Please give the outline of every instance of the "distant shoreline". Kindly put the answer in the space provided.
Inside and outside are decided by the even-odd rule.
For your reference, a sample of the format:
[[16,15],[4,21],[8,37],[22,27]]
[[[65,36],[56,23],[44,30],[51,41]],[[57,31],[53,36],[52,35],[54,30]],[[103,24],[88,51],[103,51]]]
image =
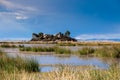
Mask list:
[[[98,39],[94,40],[90,39],[87,40],[86,38],[86,40],[78,39],[77,42],[74,43],[85,42],[120,42],[120,39]],[[39,42],[44,42],[42,43],[47,42],[74,42],[72,41],[36,41],[24,40],[0,40],[0,42],[34,42],[38,43]]]
[[78,42],[70,41],[32,41],[26,40],[28,41],[25,40],[21,40],[23,41],[0,41],[0,45],[4,44],[8,45],[7,44],[13,45],[11,44],[15,45],[13,44],[17,45],[16,44],[20,45],[25,44],[55,44],[61,46],[109,46],[116,45],[120,45],[120,42],[114,41],[76,41]]
[[[78,41],[76,42],[120,42],[120,39],[78,39],[74,38]],[[32,40],[30,38],[16,39],[12,38],[14,39],[9,38],[11,39],[0,39],[0,42],[27,42]],[[50,40],[49,42],[51,42]],[[63,42],[65,42],[64,40]],[[71,42],[70,40],[69,42]],[[42,41],[42,40],[41,39],[41,41]],[[37,41],[36,40],[36,42],[37,42]],[[43,40],[43,42],[44,42],[44,41]],[[45,40],[45,42],[46,42],[46,41]]]

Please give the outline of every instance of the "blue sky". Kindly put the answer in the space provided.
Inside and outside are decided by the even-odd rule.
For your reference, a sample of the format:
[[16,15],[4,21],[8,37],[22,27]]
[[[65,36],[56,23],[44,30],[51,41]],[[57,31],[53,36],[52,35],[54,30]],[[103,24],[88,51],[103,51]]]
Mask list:
[[108,39],[108,38],[112,39],[113,38],[120,38],[120,0],[0,0],[0,39],[24,39],[31,38],[31,34],[34,32],[36,33],[41,32],[45,33],[54,34],[58,32],[63,32],[63,33],[67,30],[69,30],[71,32],[71,36],[76,38],[79,39],[85,39],[98,38],[96,39],[103,38]]

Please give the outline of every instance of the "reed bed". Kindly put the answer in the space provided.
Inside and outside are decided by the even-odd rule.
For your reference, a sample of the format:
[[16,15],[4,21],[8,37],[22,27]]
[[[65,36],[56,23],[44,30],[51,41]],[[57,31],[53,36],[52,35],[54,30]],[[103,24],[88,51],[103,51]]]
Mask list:
[[77,51],[73,51],[68,48],[61,48],[56,46],[54,47],[23,47],[25,46],[21,47],[20,46],[20,51],[26,51],[30,52],[28,51],[37,52],[55,52],[55,54],[70,54],[85,55],[89,56],[104,57],[109,57],[116,58],[120,58],[120,46],[116,45],[118,46],[108,46],[110,47],[106,46],[101,47],[97,48],[89,47],[84,47],[80,49]]
[[16,48],[19,47],[13,44],[9,44],[5,43],[7,44],[1,44],[0,47],[5,48]]
[[0,53],[0,72],[3,71],[4,72],[13,73],[15,71],[23,71],[23,70],[27,72],[38,72],[39,70],[39,65],[35,60],[29,59],[23,59],[20,57],[19,56],[17,57],[16,58],[7,56],[5,52],[4,54],[1,50]]
[[64,67],[61,67],[61,69],[51,72],[33,73],[29,73],[24,71],[20,72],[15,72],[11,74],[9,73],[5,73],[7,72],[0,73],[1,74],[0,77],[2,80],[120,80],[120,66],[118,66],[110,67],[110,68],[106,70],[94,69],[92,67],[88,67],[90,66],[83,68],[85,67],[73,67],[68,66]]
[[89,55],[99,57],[109,57],[116,58],[120,58],[120,46],[112,46],[108,47],[104,46],[100,48],[97,48],[85,47],[79,50],[78,51],[77,53],[81,55]]
[[107,46],[116,45],[120,45],[120,42],[111,42],[107,41],[109,42],[105,41],[101,42],[102,41],[89,41],[91,42],[83,41],[79,42],[78,40],[78,42],[70,41],[21,41],[17,42],[0,42],[0,44],[56,44],[60,46]]
[[70,49],[64,48],[55,47],[54,50],[55,48],[55,53],[58,54],[71,54],[72,52]]
[[4,51],[3,53],[0,49],[0,57],[3,57],[4,54],[5,56]]
[[71,54],[73,52],[69,49],[56,47],[57,46],[53,47],[22,47],[21,46],[20,51],[26,51],[39,52],[55,52],[57,54]]
[[86,41],[80,42],[68,42],[70,41],[66,42],[62,41],[64,42],[57,42],[56,44],[59,46],[107,46],[120,45],[120,42],[93,42],[95,41],[91,42],[84,42]]
[[89,47],[85,47],[79,50],[78,51],[79,54],[82,55],[86,55],[93,54],[95,51],[95,49]]

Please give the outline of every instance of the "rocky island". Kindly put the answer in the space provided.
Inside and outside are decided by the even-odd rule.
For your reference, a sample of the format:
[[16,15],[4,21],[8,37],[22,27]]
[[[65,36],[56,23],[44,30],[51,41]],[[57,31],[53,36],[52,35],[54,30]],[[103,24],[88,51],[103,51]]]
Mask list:
[[32,38],[31,41],[75,41],[76,43],[77,40],[71,37],[70,36],[70,31],[65,31],[67,32],[63,33],[60,32],[54,35],[52,34],[45,34],[41,32],[37,34],[35,33],[32,34]]

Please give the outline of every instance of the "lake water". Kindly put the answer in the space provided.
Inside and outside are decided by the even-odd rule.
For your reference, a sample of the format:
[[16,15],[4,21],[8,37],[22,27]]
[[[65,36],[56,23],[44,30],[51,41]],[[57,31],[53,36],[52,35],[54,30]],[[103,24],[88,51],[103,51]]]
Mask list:
[[107,69],[115,60],[117,63],[120,63],[120,60],[107,59],[103,59],[94,57],[82,57],[74,55],[39,55],[39,53],[35,54],[34,53],[32,54],[24,54],[18,51],[20,50],[16,48],[16,49],[9,48],[5,49],[4,47],[3,51],[5,51],[9,56],[14,57],[19,56],[25,58],[33,59],[37,61],[41,66],[40,68],[41,72],[47,72],[51,71],[55,69],[57,69],[58,66],[56,68],[56,65],[60,65],[64,64],[62,65],[67,65],[78,66],[91,65],[97,68],[103,69]]

